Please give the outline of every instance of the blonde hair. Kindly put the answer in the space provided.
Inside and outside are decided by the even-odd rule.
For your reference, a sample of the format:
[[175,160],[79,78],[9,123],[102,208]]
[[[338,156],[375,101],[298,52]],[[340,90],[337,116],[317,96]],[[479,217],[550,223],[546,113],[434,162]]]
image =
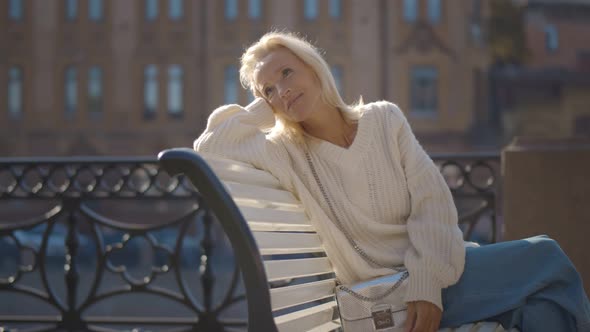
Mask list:
[[[335,81],[328,65],[317,48],[302,37],[290,32],[286,32],[272,31],[264,35],[256,42],[247,48],[247,49],[241,57],[240,77],[240,81],[243,87],[250,90],[254,96],[262,97],[261,91],[258,91],[254,77],[256,66],[264,57],[277,48],[283,47],[289,50],[303,62],[311,68],[320,82],[321,96],[323,102],[340,110],[345,119],[350,122],[357,121],[360,117],[360,105],[362,105],[362,99],[356,104],[352,105],[348,105],[344,102],[337,89]],[[301,142],[303,137],[304,131],[300,124],[289,120],[278,112],[274,112],[278,124],[273,129],[273,133],[286,135],[290,139],[296,142]]]

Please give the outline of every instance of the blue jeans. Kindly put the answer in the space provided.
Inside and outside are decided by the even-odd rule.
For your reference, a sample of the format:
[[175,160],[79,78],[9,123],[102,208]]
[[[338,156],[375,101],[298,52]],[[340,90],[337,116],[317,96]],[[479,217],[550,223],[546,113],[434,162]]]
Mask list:
[[478,321],[495,321],[500,323],[507,329],[515,327],[524,332],[551,332],[590,331],[590,304],[584,290],[580,276],[569,259],[555,241],[544,235],[521,240],[500,243],[474,248],[467,248],[464,274],[456,284],[443,290],[442,295],[444,308],[441,327],[453,327]]

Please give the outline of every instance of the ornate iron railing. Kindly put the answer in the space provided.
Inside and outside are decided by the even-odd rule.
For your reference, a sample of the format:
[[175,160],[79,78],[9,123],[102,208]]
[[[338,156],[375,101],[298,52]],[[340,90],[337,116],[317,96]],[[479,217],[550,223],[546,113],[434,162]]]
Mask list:
[[499,207],[498,200],[501,195],[501,188],[500,157],[499,153],[468,153],[466,154],[434,154],[430,156],[439,167],[453,195],[459,214],[459,222],[466,239],[481,243],[494,243],[500,240],[501,226],[498,219]]
[[[156,328],[163,325],[181,330],[217,331],[227,327],[246,327],[244,314],[241,319],[223,319],[223,313],[245,297],[240,294],[241,282],[236,265],[230,260],[226,278],[229,284],[221,301],[215,301],[213,291],[219,278],[214,274],[213,253],[225,245],[226,252],[232,249],[225,244],[214,243],[213,234],[216,230],[213,217],[202,198],[184,177],[172,178],[162,171],[156,159],[64,158],[46,159],[0,159],[0,244],[5,248],[1,251],[0,302],[0,326],[46,331],[60,330],[75,331],[107,331],[135,328]],[[65,287],[60,293],[56,269],[63,262],[62,276]],[[144,301],[153,300],[154,307],[137,299],[122,299],[131,294],[144,294]],[[24,308],[44,307],[51,313],[33,314]],[[134,216],[128,209],[153,211]],[[170,210],[155,216],[154,206]],[[37,279],[33,284],[27,283],[29,279]],[[42,210],[34,215],[29,210]],[[118,217],[127,215],[127,221]]]
[[[239,232],[229,233],[233,245],[238,252],[234,255],[209,206],[220,214],[225,203],[223,199],[213,202],[201,196],[184,177],[169,177],[160,167],[157,160],[148,158],[92,158],[0,159],[0,302],[0,327],[37,331],[111,331],[147,329],[177,331],[215,331],[231,328],[244,329],[248,324],[247,311],[265,311],[266,299],[248,294],[248,285],[256,284],[257,293],[264,294],[264,288],[252,280],[260,276],[261,265],[253,272],[244,270],[245,289],[237,266],[244,263],[233,257],[249,260],[253,250],[246,242],[234,241]],[[450,187],[458,207],[466,238],[471,238],[481,223],[488,222],[491,232],[485,241],[492,242],[498,239],[496,211],[499,188],[499,154],[470,154],[466,155],[432,155]],[[244,291],[255,301],[246,307]]]

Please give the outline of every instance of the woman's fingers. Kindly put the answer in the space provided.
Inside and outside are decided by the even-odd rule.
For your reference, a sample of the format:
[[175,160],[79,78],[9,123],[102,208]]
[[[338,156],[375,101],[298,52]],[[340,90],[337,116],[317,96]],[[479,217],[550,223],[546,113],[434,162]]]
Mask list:
[[416,301],[408,304],[408,318],[407,322],[411,322],[413,324],[406,324],[406,331],[417,332],[433,332],[437,331],[442,317],[442,311],[435,305],[426,301]]
[[408,302],[407,314],[407,318],[405,324],[405,332],[410,332],[413,330],[416,320],[417,316],[415,303],[414,302],[410,302],[409,304]]

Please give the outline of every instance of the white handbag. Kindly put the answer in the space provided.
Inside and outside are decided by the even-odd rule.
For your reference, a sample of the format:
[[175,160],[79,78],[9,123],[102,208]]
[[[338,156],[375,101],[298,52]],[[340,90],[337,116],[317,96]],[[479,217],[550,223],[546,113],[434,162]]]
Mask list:
[[[335,291],[341,321],[344,332],[366,332],[370,331],[389,332],[404,332],[404,326],[407,316],[407,306],[404,301],[409,273],[404,267],[386,267],[396,271],[396,273],[360,282],[350,285],[337,285]],[[334,223],[345,236],[350,244],[365,261],[373,266],[384,267],[366,254],[356,243],[343,226],[324,189],[315,168],[308,150],[306,148],[305,155],[316,182],[334,218]]]

